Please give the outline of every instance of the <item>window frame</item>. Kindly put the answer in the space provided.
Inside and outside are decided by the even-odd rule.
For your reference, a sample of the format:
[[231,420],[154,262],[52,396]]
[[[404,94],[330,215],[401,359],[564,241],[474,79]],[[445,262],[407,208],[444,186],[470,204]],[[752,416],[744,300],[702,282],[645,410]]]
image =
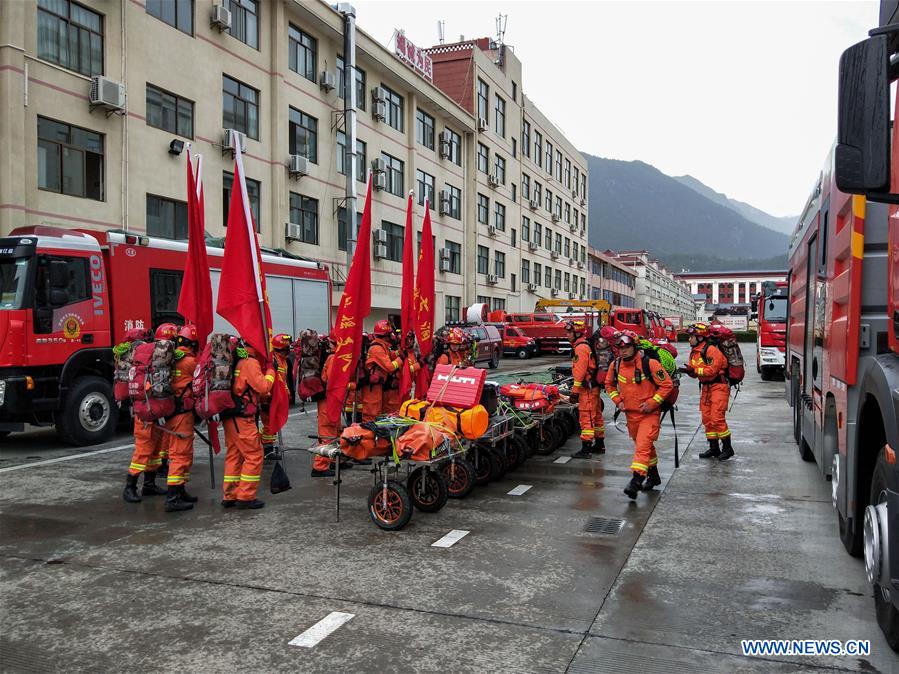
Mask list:
[[[241,81],[225,73],[222,73],[222,93],[223,97],[222,108],[222,126],[226,129],[231,128],[243,133],[249,138],[255,140],[259,140],[260,136],[259,131],[260,124],[259,109],[259,97],[260,91]],[[235,123],[228,123],[225,118],[227,108],[225,104],[225,96],[230,96],[233,100],[242,104],[244,108],[244,117],[248,125],[246,130],[239,128],[236,123],[237,119],[234,115],[234,109],[231,110],[232,118]],[[230,92],[225,89],[226,80],[237,84],[237,94]],[[250,129],[249,126],[251,119],[249,113],[251,107],[255,107],[255,129]],[[249,99],[243,97],[243,90],[244,88],[251,92],[255,95],[255,100],[251,102]]]
[[400,132],[404,132],[404,98],[398,93],[382,83],[381,87],[385,92],[386,122],[389,126]]
[[436,123],[434,117],[417,107],[416,112],[416,142],[432,151],[435,151]]
[[497,200],[494,205],[494,225],[498,231],[505,231],[506,225],[506,206]]
[[[289,220],[291,224],[300,225],[301,238],[296,240],[306,244],[315,245],[320,245],[320,239],[319,200],[300,193],[290,191],[288,202]],[[303,207],[307,205],[306,201],[314,203],[314,209],[308,209]],[[307,237],[307,224],[310,226],[311,236]],[[300,215],[299,221],[294,220],[295,213]],[[311,223],[307,223],[307,216],[311,214]],[[295,204],[295,196],[298,203]]]
[[[58,14],[50,8],[37,4],[36,32],[36,44],[37,58],[44,61],[57,65],[63,69],[89,77],[99,76],[105,74],[105,15],[73,0],[65,0],[67,12],[65,16]],[[61,57],[61,41],[55,42],[52,46],[57,54],[55,58],[46,51],[41,52],[42,47],[48,46],[41,43],[41,17],[42,13],[64,24],[63,32],[57,32],[57,36],[64,39],[67,58],[65,64]],[[72,18],[72,5],[98,18],[100,27],[99,32],[88,26],[78,22]],[[99,70],[95,72],[91,49],[92,37],[96,35],[100,41]],[[87,32],[88,54],[89,62],[84,70],[81,66],[81,57],[84,51],[80,46],[83,39],[82,31]],[[72,49],[70,43],[72,35],[72,26],[77,29],[78,48]],[[76,54],[79,67],[72,67],[72,62],[68,60],[68,54]]]
[[[400,197],[404,196],[405,187],[405,162],[387,153],[382,151],[381,158],[386,165],[387,192]],[[399,188],[396,187],[397,178],[399,182]]]
[[476,85],[476,110],[478,119],[484,119],[489,126],[489,86],[485,81],[478,77]]
[[[194,110],[195,102],[191,100],[155,85],[149,82],[145,82],[145,119],[148,126],[168,132],[185,138],[194,139]],[[173,98],[175,104],[174,109],[175,127],[174,129],[159,125],[153,124],[151,120],[149,94],[151,89],[163,96],[169,96]],[[183,133],[179,125],[181,120],[180,109],[180,105],[182,102],[190,105],[190,133]]]
[[498,251],[494,251],[494,275],[498,278],[505,279],[505,253],[497,250]]
[[[237,40],[258,51],[259,49],[260,27],[260,3],[256,0],[223,0],[226,7],[229,11],[231,15],[231,26],[226,32]],[[234,30],[239,16],[243,20],[243,25],[242,31],[247,31],[246,24],[246,18],[249,12],[254,17],[255,31],[252,45],[246,38],[248,33],[235,34]],[[252,13],[246,5],[247,3],[252,4],[253,8]]]
[[[435,176],[427,173],[420,169],[416,169],[416,190],[417,202],[419,206],[424,206],[425,191],[430,192],[427,194],[428,200],[428,204],[429,210],[434,210],[435,206],[434,202],[436,194],[436,181]],[[427,180],[429,177],[430,181]]]
[[[151,6],[159,6],[160,10],[168,0],[146,0],[145,8],[147,14],[180,31],[190,36],[194,36],[194,0],[173,0],[175,9],[175,23],[171,23],[162,16],[151,11]],[[182,26],[178,25],[182,15],[178,8],[185,3],[190,4],[190,30],[185,30]]]
[[[394,262],[402,262],[404,237],[405,235],[405,226],[385,220],[381,221],[381,229],[386,232],[387,236],[386,248],[388,256],[384,259]],[[394,227],[397,231],[390,229]]]
[[478,143],[477,152],[477,169],[485,174],[489,174],[489,148],[485,145],[481,143]]
[[[37,142],[35,148],[38,154],[37,167],[38,174],[37,183],[39,190],[65,195],[105,202],[105,189],[106,185],[105,176],[106,163],[105,154],[105,134],[50,118],[37,115]],[[46,153],[46,144],[56,145],[57,169],[56,179],[60,189],[55,189],[47,183],[41,187],[41,170],[40,153],[43,141]],[[83,192],[79,193],[65,191],[66,181],[66,149],[73,153],[79,153],[81,157],[81,172]],[[88,188],[88,154],[99,157],[99,196],[91,196]],[[67,131],[67,139],[63,141],[58,138],[41,137],[41,120],[65,127]],[[101,151],[97,152],[85,145],[77,145],[73,137],[73,129],[97,137]],[[45,161],[45,172],[51,166]]]
[[[355,68],[354,79],[357,88],[356,95],[356,109],[366,111],[366,82],[367,78],[366,71],[358,67],[358,63]],[[338,53],[335,64],[336,70],[337,90],[338,96],[341,100],[345,100],[345,93],[344,70],[343,66],[344,60],[344,56]]]
[[479,245],[478,244],[476,252],[476,273],[486,275],[489,273],[489,248]]
[[445,247],[449,252],[449,256],[450,268],[447,273],[461,274],[461,264],[462,248],[460,243],[449,240],[445,240]]
[[[317,83],[318,77],[317,57],[318,53],[318,42],[316,38],[292,23],[288,23],[288,68],[295,73],[313,83]],[[305,72],[300,72],[300,54],[304,55],[302,60],[306,68]]]
[[[261,188],[262,182],[245,176],[245,181],[247,185],[248,198],[252,217],[255,221],[256,229],[257,234],[261,232],[261,207],[262,201]],[[233,188],[234,174],[228,171],[223,171],[222,175],[223,177],[222,189],[223,193],[223,227],[227,229],[227,220],[229,208],[231,191]],[[231,181],[230,186],[226,188],[225,185],[228,178]],[[253,190],[255,190],[256,203],[254,204]],[[227,199],[225,195],[226,190],[228,194]]]
[[[145,198],[145,208],[146,212],[145,229],[146,235],[176,241],[183,241],[188,239],[188,223],[187,202],[151,193],[146,193]],[[150,231],[150,205],[151,199],[156,200],[161,205],[171,205],[173,218],[171,225],[171,229],[172,237],[159,232],[155,233]],[[179,213],[183,208],[183,221],[179,223],[181,213]],[[183,231],[183,236],[177,236],[179,231]],[[183,224],[183,230],[179,230],[179,224]]]
[[505,121],[506,101],[499,94],[495,94],[495,106],[494,111],[495,115],[494,124],[494,130],[497,135],[505,139],[506,128]]
[[488,225],[489,223],[489,215],[490,211],[489,206],[490,199],[485,195],[477,192],[476,219],[479,224]]
[[[318,165],[318,119],[293,106],[289,106],[288,127],[289,153],[305,157],[311,163]],[[302,129],[305,136],[306,153],[300,152],[297,144],[299,139],[298,134]],[[310,120],[313,124],[314,128],[306,125]]]

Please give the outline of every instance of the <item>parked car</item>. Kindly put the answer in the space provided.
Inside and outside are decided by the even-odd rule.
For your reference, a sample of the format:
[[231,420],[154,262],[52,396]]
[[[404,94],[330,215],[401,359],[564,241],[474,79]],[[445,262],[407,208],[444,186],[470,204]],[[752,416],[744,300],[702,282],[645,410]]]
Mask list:
[[537,343],[535,339],[526,335],[517,326],[500,323],[492,324],[500,333],[502,338],[503,352],[503,356],[513,355],[521,359],[528,359],[537,355],[538,351]]
[[463,326],[464,331],[473,337],[477,340],[477,350],[476,365],[485,362],[491,370],[498,367],[503,350],[503,341],[499,331],[494,325],[478,324]]

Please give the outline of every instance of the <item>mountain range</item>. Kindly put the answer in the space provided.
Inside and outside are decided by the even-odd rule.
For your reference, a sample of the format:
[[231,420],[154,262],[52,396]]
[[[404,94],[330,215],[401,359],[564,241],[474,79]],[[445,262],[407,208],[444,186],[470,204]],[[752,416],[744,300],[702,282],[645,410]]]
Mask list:
[[589,166],[590,245],[601,250],[648,250],[673,270],[785,269],[789,233],[796,218],[778,218],[745,203],[726,197],[691,176],[672,177],[641,161],[625,161],[602,158],[584,153]]

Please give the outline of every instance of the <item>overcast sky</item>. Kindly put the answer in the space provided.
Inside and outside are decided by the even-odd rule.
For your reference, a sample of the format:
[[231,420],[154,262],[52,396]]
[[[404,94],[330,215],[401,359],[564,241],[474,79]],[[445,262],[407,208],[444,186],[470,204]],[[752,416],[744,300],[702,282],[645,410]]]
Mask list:
[[446,41],[496,35],[496,15],[508,14],[505,39],[523,63],[523,90],[581,151],[605,157],[648,162],[669,175],[690,174],[716,190],[777,215],[795,215],[802,209],[836,133],[837,60],[844,49],[863,38],[878,21],[877,1],[842,2],[568,2],[556,1],[504,2],[350,0],[356,8],[359,27],[386,45],[397,27],[421,47],[438,43],[437,20],[445,20]]

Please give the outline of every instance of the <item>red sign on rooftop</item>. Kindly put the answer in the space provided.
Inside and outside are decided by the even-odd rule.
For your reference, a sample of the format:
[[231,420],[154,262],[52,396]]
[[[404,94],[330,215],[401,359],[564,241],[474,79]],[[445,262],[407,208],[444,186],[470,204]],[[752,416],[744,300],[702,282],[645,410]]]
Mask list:
[[404,34],[402,30],[396,30],[395,37],[395,53],[401,60],[424,76],[427,80],[432,81],[433,77],[433,63],[431,57],[420,48],[413,44]]

